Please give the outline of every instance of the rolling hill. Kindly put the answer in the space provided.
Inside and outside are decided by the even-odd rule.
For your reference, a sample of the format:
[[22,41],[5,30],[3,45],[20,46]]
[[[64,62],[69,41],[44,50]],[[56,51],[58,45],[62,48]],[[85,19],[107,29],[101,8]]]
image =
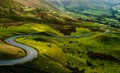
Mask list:
[[120,3],[120,1],[116,0],[110,0],[112,1],[106,0],[98,0],[100,1],[96,0],[46,0],[48,1],[55,6],[60,9],[67,13],[69,15],[74,17],[75,18],[80,20],[91,21],[102,23],[108,25],[112,25],[116,27],[116,25],[118,25],[120,20],[118,11],[117,11],[112,8]]
[[92,8],[94,5],[94,9],[96,6],[96,8],[101,7],[106,9],[111,7],[109,6],[113,6],[112,5],[120,3],[120,1],[116,0],[110,0],[112,1],[106,0],[98,0],[100,1],[96,0],[45,0],[52,3],[53,5],[65,8],[65,6],[70,7],[82,7],[89,8],[87,7]]
[[108,2],[110,1],[102,0],[99,1],[95,0],[47,0],[56,6],[62,8],[64,8],[64,10],[69,9],[75,9],[73,10],[80,12],[78,11],[83,12],[88,12],[93,13],[91,12],[95,13],[95,9],[97,11],[103,11],[100,13],[104,13],[104,11],[108,11],[112,3]]

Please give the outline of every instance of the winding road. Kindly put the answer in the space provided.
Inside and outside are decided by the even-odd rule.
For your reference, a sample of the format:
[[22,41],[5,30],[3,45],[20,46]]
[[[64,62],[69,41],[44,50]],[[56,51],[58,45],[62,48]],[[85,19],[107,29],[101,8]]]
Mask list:
[[21,48],[27,52],[27,55],[23,57],[18,59],[8,60],[0,60],[0,66],[7,65],[13,65],[17,64],[22,63],[33,60],[36,56],[37,58],[38,53],[34,48],[27,46],[26,45],[15,42],[14,39],[19,38],[24,36],[26,35],[19,35],[21,36],[17,36],[11,37],[5,40],[5,42],[11,45]]
[[[17,35],[19,36],[14,36],[6,39],[5,42],[11,45],[21,48],[26,51],[27,55],[23,57],[18,59],[6,60],[0,60],[0,66],[9,65],[13,65],[23,63],[30,61],[31,61],[35,58],[36,58],[38,54],[37,50],[36,50],[33,48],[29,46],[13,41],[17,38],[31,36],[37,37],[35,36],[42,36],[40,35]],[[91,33],[87,34],[84,34],[80,36],[53,36],[55,37],[51,36],[46,36],[44,37],[53,38],[80,38],[88,36],[89,36],[93,33],[89,34]]]

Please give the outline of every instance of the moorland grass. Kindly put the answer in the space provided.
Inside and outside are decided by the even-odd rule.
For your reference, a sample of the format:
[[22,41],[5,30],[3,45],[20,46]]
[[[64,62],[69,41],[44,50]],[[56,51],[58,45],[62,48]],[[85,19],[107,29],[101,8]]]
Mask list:
[[26,55],[26,52],[25,51],[21,49],[7,44],[1,41],[0,42],[0,60],[14,59],[19,58],[20,58]]
[[[19,38],[15,40],[18,42],[23,43],[27,45],[29,45],[37,49],[39,52],[38,58],[33,62],[32,63],[33,66],[34,64],[37,69],[39,67],[46,70],[46,67],[48,67],[48,70],[54,72],[55,73],[55,72],[59,73],[63,73],[70,72],[65,66],[67,65],[65,53],[55,44],[50,42],[50,41],[47,42],[43,37],[39,39],[43,39],[42,38],[44,39],[41,41],[37,40],[36,42],[35,38],[31,37],[26,37],[28,38],[25,37],[23,38]],[[42,60],[40,59],[43,58]],[[32,42],[32,46],[31,44]]]

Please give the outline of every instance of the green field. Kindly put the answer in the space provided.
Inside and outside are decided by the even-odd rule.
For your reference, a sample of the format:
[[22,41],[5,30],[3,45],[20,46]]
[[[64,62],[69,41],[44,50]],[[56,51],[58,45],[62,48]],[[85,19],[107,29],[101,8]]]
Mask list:
[[[22,43],[26,45],[30,46],[36,49],[39,53],[37,58],[36,58],[32,61],[25,63],[17,65],[12,66],[0,67],[0,69],[3,69],[2,72],[5,73],[11,72],[16,73],[20,73],[20,72],[24,73],[28,72],[29,73],[33,73],[35,70],[35,73],[38,73],[43,71],[47,72],[58,73],[96,73],[109,73],[107,72],[114,73],[118,73],[120,72],[119,67],[120,69],[120,62],[119,64],[120,58],[119,54],[120,50],[120,45],[119,47],[120,41],[119,43],[120,39],[117,29],[105,27],[101,24],[96,23],[92,22],[88,22],[82,21],[84,22],[79,22],[75,21],[77,22],[73,22],[75,27],[75,31],[71,31],[69,36],[79,36],[87,34],[91,34],[91,35],[79,38],[74,37],[72,38],[52,38],[50,37],[57,36],[64,36],[64,33],[61,33],[61,31],[53,28],[55,28],[55,26],[60,26],[60,28],[68,29],[70,25],[69,26],[64,24],[65,25],[61,25],[55,24],[57,25],[51,24],[50,25],[47,23],[24,23],[21,25],[15,25],[9,26],[1,25],[0,30],[0,47],[1,45],[0,52],[0,59],[3,60],[18,58],[22,57],[26,55],[25,51],[22,50],[18,48],[10,46],[3,42],[3,40],[9,37],[19,35],[25,35],[29,34],[42,35],[37,37],[32,37],[32,36],[15,39],[16,42]],[[108,28],[112,32],[104,34],[106,33],[104,33]],[[14,70],[14,67],[18,68],[16,69],[18,70]],[[5,69],[8,68],[8,69],[6,72]],[[5,50],[8,49],[10,50]],[[5,57],[2,56],[4,55]]]
[[[119,35],[113,33],[105,34],[104,34],[100,32],[95,32],[93,35],[81,38],[57,38],[39,37],[25,37],[16,39],[16,41],[17,41],[24,44],[31,46],[35,48],[39,51],[39,56],[37,59],[30,63],[24,64],[27,65],[33,66],[33,68],[41,68],[41,69],[50,71],[54,73],[67,73],[71,72],[76,73],[96,73],[94,72],[101,73],[109,73],[107,72],[114,73],[118,73],[120,72],[119,67],[120,69],[120,63],[119,65],[120,58],[119,54],[120,46],[119,47],[120,41]],[[74,33],[76,32],[72,33],[76,36],[80,36],[81,31],[87,32],[85,31],[91,30],[87,28],[81,29],[76,31],[78,32]],[[91,32],[93,31],[88,31]],[[42,57],[42,61],[41,59]],[[115,42],[117,43],[114,43]]]

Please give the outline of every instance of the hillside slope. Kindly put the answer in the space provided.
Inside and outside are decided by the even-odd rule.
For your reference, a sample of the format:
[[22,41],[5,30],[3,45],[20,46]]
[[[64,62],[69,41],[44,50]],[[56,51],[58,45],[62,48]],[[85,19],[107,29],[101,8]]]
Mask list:
[[[53,20],[56,22],[55,18],[56,19],[60,19],[61,21],[61,18],[59,17],[64,16],[64,13],[63,13],[58,9],[50,4],[48,4],[50,3],[44,0],[5,0],[1,2],[0,5],[0,18],[3,20],[3,18],[5,18],[4,20],[6,20],[6,18],[9,19],[11,19],[17,21],[24,21],[31,22],[29,21],[33,22],[31,21],[38,22],[42,22],[40,21],[45,22],[53,22]],[[5,22],[7,21],[3,21]]]
[[44,0],[15,0],[15,1],[20,3],[25,6],[32,7],[46,9],[44,8],[49,9],[55,10],[56,8],[48,3]]

